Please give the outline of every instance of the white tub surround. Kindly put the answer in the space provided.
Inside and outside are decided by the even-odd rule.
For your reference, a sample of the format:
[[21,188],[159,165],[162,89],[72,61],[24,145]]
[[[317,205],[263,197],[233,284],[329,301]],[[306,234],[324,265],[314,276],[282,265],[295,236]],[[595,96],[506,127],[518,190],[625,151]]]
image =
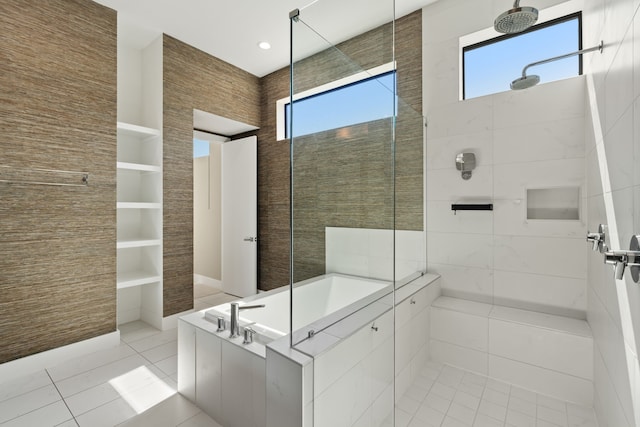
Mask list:
[[[397,290],[395,295],[396,307],[394,320],[393,300],[392,294],[380,299],[325,329],[291,349],[286,340],[279,340],[269,344],[267,354],[267,427],[327,427],[361,425],[379,425],[392,414],[395,376],[396,395],[400,396],[410,386],[413,376],[417,374],[428,360],[428,315],[430,303],[440,295],[439,279],[437,275],[427,274]],[[271,373],[272,363],[269,359],[271,354],[277,354],[272,367],[278,371]],[[395,337],[395,368],[393,363],[394,355],[394,342],[393,327],[394,321],[396,326]]]
[[590,406],[593,404],[593,337],[586,321],[577,319],[476,302],[443,296],[435,300],[431,308],[431,321],[430,354],[432,360],[460,367],[540,393],[564,400]]
[[[259,339],[245,346],[240,338],[229,339],[229,330],[217,333],[217,316],[226,314],[227,306],[216,307],[207,318],[204,311],[180,318],[178,342],[178,390],[225,427],[291,427],[352,425],[366,417],[381,421],[393,411],[394,345],[393,330],[394,318],[392,293],[385,282],[371,282],[370,292],[356,298],[348,292],[337,306],[331,305],[337,290],[345,287],[344,279],[362,280],[338,275],[326,275],[317,290],[312,282],[296,286],[294,290],[304,289],[311,298],[312,307],[322,300],[335,311],[320,318],[315,314],[306,319],[313,322],[294,333],[294,338],[299,338],[300,343],[291,349],[287,329],[280,331],[282,318],[273,319],[262,309],[241,311],[241,325],[249,324],[259,333]],[[427,360],[428,330],[424,325],[428,320],[428,308],[431,302],[440,295],[438,276],[427,274],[396,291],[396,332],[406,333],[406,338],[397,341],[396,369],[408,387],[412,373],[417,372]],[[285,318],[288,312],[288,291],[277,290],[242,300],[247,303],[264,303]],[[348,392],[355,382],[366,384],[361,393]],[[319,331],[310,338],[302,339],[310,328]],[[332,289],[332,280],[337,277],[343,285]],[[320,298],[320,288],[325,288],[327,298]],[[294,323],[298,300],[294,298]]]

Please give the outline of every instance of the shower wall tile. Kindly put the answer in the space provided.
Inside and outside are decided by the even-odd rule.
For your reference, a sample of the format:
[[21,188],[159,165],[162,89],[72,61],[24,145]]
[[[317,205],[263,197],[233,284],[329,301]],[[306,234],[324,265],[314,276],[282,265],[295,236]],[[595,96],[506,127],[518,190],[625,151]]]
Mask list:
[[441,277],[442,295],[448,296],[476,301],[486,303],[493,303],[494,295],[494,270],[487,268],[478,268],[444,264],[439,264],[430,262],[428,265],[428,272],[439,274]]
[[[633,379],[629,375],[628,363],[634,359],[629,359],[631,350],[626,343],[618,325],[614,324],[606,309],[591,291],[589,298],[589,307],[588,320],[594,334],[596,358],[601,357],[606,369],[608,379],[611,383],[615,389],[621,406],[628,420],[633,420],[633,409],[632,386],[636,386],[629,381]],[[595,377],[596,381],[595,385],[596,391],[605,389],[598,380],[604,380],[596,371]]]
[[562,119],[555,118],[550,121],[530,124],[515,127],[495,128],[493,135],[494,164],[515,163],[526,161],[537,161],[576,158],[584,158],[585,154],[584,136],[585,132],[585,125],[583,116],[574,118]]
[[495,270],[493,277],[493,291],[494,303],[529,310],[540,311],[558,315],[581,318],[585,317],[587,302],[586,283],[585,279],[577,279],[539,274],[523,273]]
[[458,367],[483,375],[488,375],[488,353],[483,351],[476,350],[466,347],[439,340],[433,339],[430,342],[430,356],[432,361],[449,364]]
[[494,197],[498,199],[521,200],[526,201],[526,190],[540,188],[575,187],[584,188],[584,158],[568,159],[502,164],[494,166]]
[[492,234],[494,225],[494,213],[490,211],[458,211],[454,213],[451,209],[452,201],[430,201],[427,205],[427,216],[428,220],[427,227],[427,231],[446,232],[453,233],[457,232],[461,233],[478,234]]
[[593,372],[593,364],[592,353],[593,341],[591,337],[587,337],[569,334],[547,329],[495,319],[489,319],[489,352],[495,355],[522,362],[589,380],[592,380]]
[[594,409],[598,417],[599,427],[631,427],[636,425],[633,420],[629,421],[626,417],[621,403],[618,397],[616,389],[607,370],[607,367],[602,358],[598,347],[594,347]]
[[495,231],[496,235],[542,236],[549,237],[585,237],[587,229],[586,223],[587,213],[587,200],[583,198],[579,199],[580,204],[579,208],[580,216],[580,220],[534,220],[526,219],[527,215],[527,210],[526,201],[521,198],[514,198],[505,200],[494,200],[494,210],[493,214]]
[[457,154],[462,152],[473,151],[476,157],[476,167],[478,168],[490,165],[494,162],[493,144],[492,139],[493,133],[490,131],[480,131],[482,132],[471,133],[446,137],[428,139],[427,144],[427,149],[429,153],[426,166],[426,170],[445,169],[455,169],[455,159]]
[[479,316],[431,306],[431,321],[430,336],[432,340],[438,340],[480,351],[486,352],[488,348],[487,336],[488,326],[488,318],[485,316]]
[[[634,88],[633,27],[627,26],[616,28],[620,38],[608,40],[619,42],[615,47],[604,47],[609,56],[613,51],[614,56],[606,75],[604,90],[606,94],[604,99],[605,103],[605,121],[603,129],[607,136],[619,120],[633,104],[634,98]],[[630,0],[624,0],[621,3],[628,5]],[[622,7],[611,8],[619,11]],[[628,16],[623,19],[628,21]]]
[[[493,95],[494,101],[494,110],[492,127],[496,129],[512,128],[515,132],[514,128],[561,119],[571,119],[583,117],[585,101],[584,91],[585,81],[581,75],[577,77],[539,85],[531,90],[513,91],[503,92]],[[515,134],[519,133],[518,129]]]
[[610,182],[610,190],[614,191],[629,187],[633,185],[634,177],[634,159],[633,108],[629,107],[614,125],[604,139],[604,145],[608,170],[608,178]]
[[562,238],[540,237],[508,236],[495,236],[494,245],[494,268],[498,270],[528,273],[543,273],[547,275],[582,279],[586,279],[586,255],[587,247],[583,238]]
[[429,232],[427,239],[427,252],[429,255],[429,262],[433,263],[490,269],[494,265],[493,254],[493,235],[474,234],[452,233]]
[[493,121],[493,98],[490,96],[467,100],[453,104],[448,104],[435,107],[431,105],[431,109],[426,112],[428,117],[427,140],[448,137],[473,133],[485,132],[492,129]]
[[423,88],[424,92],[429,94],[429,104],[426,105],[425,111],[430,111],[429,105],[440,105],[457,102],[459,99],[459,74],[458,70],[459,56],[457,49],[459,42],[457,38],[453,38],[439,43],[423,43],[423,57],[431,59],[424,64],[424,71]]
[[468,180],[463,180],[459,171],[454,168],[448,169],[429,170],[426,172],[427,178],[427,202],[435,200],[457,203],[471,202],[482,203],[492,199],[493,187],[493,170],[489,167],[478,167],[473,172],[472,178]]

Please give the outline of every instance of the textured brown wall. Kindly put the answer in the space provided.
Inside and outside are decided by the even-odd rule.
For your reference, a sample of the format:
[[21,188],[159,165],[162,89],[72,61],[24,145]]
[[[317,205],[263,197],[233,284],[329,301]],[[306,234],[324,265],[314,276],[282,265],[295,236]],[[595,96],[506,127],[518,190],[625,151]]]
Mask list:
[[163,131],[163,290],[164,317],[194,308],[193,307],[193,108],[256,126],[260,126],[260,83],[257,77],[169,36],[164,35],[163,60],[163,96],[164,100]]
[[[0,358],[0,363],[115,331],[116,325],[116,13],[89,0],[3,0],[0,4],[0,141],[1,165],[11,171],[14,178],[23,176],[18,170],[27,170],[35,181],[43,177],[32,168],[90,172],[89,187],[0,184]],[[71,182],[67,178],[52,174],[62,182]]]
[[[324,273],[324,226],[392,228],[393,190],[391,155],[391,125],[387,120],[349,127],[351,136],[347,144],[336,139],[334,130],[296,139],[294,153],[294,255],[294,281]],[[276,100],[289,96],[289,68],[268,75],[262,79],[262,124],[259,134],[259,229],[260,289],[266,290],[289,284],[289,141],[276,141]],[[399,95],[403,98],[399,105],[396,132],[396,208],[395,228],[400,229],[423,230],[423,127],[421,115],[422,101],[422,12],[417,11],[396,21],[396,58]],[[299,92],[351,74],[358,68],[367,69],[392,61],[393,28],[389,23],[338,45],[338,50],[330,49],[298,62],[294,68],[295,91]]]

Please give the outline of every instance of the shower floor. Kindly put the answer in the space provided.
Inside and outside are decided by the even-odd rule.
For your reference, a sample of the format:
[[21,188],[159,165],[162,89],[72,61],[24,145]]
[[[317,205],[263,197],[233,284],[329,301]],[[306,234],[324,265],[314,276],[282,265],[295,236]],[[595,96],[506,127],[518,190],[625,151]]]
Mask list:
[[429,362],[396,404],[396,427],[598,427],[593,409],[532,392],[491,378],[466,371],[447,365]]

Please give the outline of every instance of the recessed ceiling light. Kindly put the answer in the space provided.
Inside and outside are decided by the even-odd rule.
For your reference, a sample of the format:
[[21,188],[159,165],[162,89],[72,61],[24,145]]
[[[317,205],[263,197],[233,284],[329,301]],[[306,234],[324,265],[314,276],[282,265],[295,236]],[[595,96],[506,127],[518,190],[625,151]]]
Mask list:
[[261,41],[263,42],[259,42],[258,45],[261,49],[266,50],[270,49],[271,47],[270,43],[269,43],[265,41]]

